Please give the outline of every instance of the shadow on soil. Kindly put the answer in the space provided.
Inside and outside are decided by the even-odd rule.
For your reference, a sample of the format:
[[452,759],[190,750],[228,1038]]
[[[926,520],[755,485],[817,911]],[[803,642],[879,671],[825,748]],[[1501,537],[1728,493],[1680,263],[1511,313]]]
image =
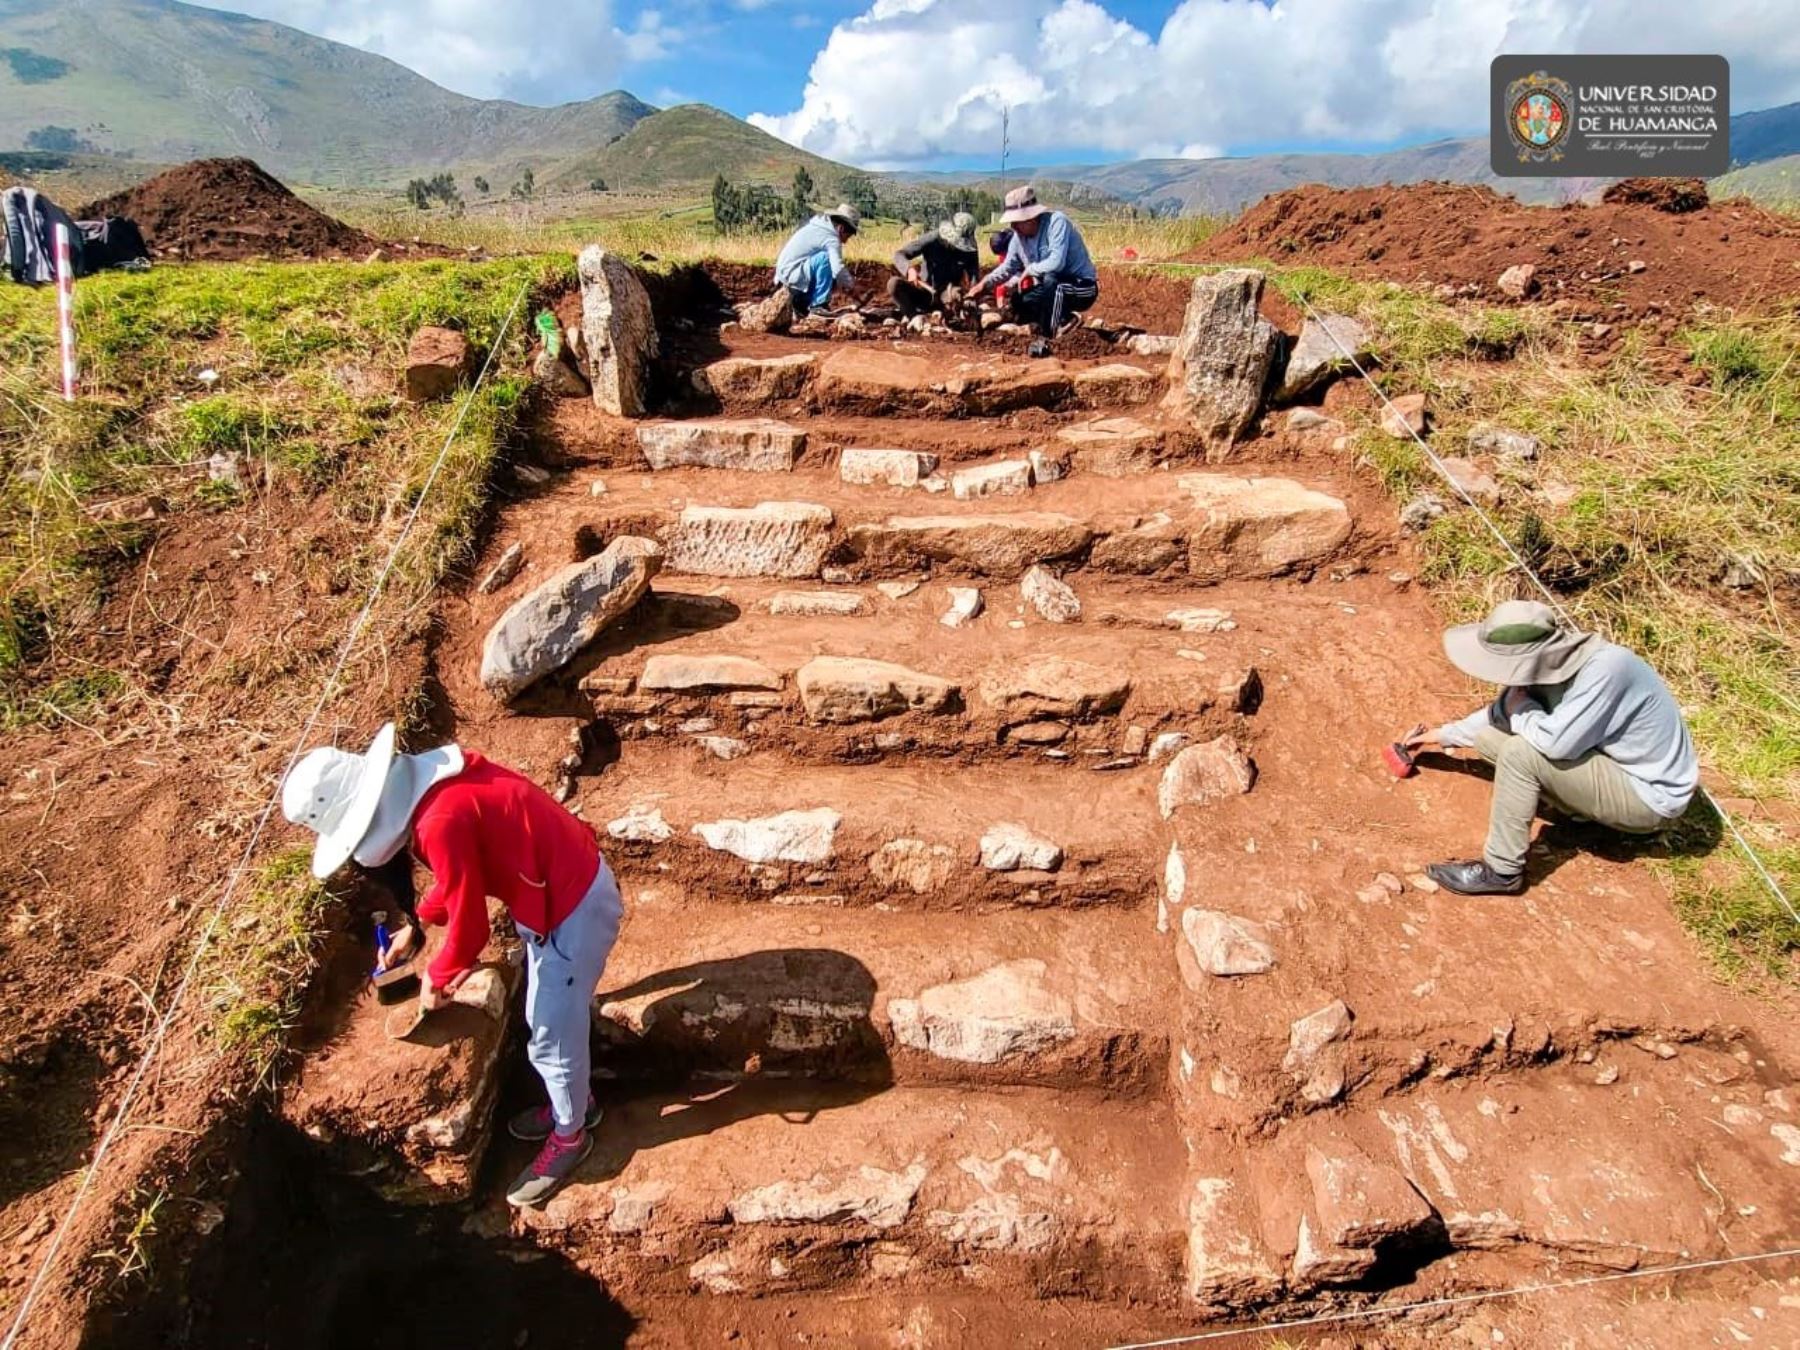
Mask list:
[[245,1171],[219,1242],[210,1300],[198,1318],[191,1344],[261,1350],[401,1350],[550,1344],[606,1350],[624,1345],[635,1321],[596,1280],[554,1252],[463,1232],[463,1210],[406,1210],[383,1204],[356,1180],[334,1177],[317,1166],[309,1143],[279,1122],[263,1121],[252,1140]]
[[[1704,801],[1696,800],[1685,814],[1654,835],[1634,835],[1540,809],[1541,824],[1527,864],[1528,880],[1534,884],[1544,882],[1580,853],[1588,853],[1619,864],[1646,858],[1681,858],[1709,856],[1724,842],[1724,829],[1718,816]],[[1492,783],[1493,767],[1484,762],[1428,752],[1417,757],[1421,770],[1459,774]],[[1466,856],[1478,856],[1481,840],[1472,837]]]

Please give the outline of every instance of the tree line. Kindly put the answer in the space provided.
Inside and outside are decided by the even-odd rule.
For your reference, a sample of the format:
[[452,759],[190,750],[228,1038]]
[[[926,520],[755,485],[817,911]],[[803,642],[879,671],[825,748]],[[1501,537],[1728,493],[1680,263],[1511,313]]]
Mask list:
[[[845,174],[837,183],[837,197],[856,208],[866,220],[881,216],[897,219],[904,225],[928,224],[966,210],[981,224],[997,217],[1003,205],[1001,198],[992,192],[969,186],[939,189],[889,182],[880,187],[864,173]],[[760,233],[791,229],[820,211],[837,203],[817,198],[817,185],[804,164],[796,169],[789,193],[781,196],[772,184],[733,184],[721,173],[715,178],[711,195],[714,225],[720,234]]]

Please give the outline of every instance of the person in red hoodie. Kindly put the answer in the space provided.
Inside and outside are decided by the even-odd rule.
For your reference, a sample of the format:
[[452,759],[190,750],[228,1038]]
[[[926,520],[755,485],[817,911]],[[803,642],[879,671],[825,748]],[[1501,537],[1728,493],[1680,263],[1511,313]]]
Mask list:
[[[591,1002],[622,921],[621,894],[591,830],[527,777],[452,744],[417,754],[396,754],[394,725],[388,723],[361,756],[329,747],[312,750],[296,764],[282,787],[286,818],[317,833],[312,869],[323,880],[349,861],[410,883],[410,870],[399,857],[407,845],[435,882],[415,911],[419,922],[448,929],[444,941],[422,976],[421,1005],[428,1011],[444,1004],[473,970],[489,937],[488,896],[503,901],[526,947],[529,1059],[547,1088],[548,1105],[523,1112],[508,1124],[514,1137],[543,1143],[537,1157],[515,1180],[506,1197],[515,1206],[542,1205],[589,1155],[600,1116],[590,1085]],[[420,938],[410,924],[396,932],[381,961],[389,965],[409,954]]]

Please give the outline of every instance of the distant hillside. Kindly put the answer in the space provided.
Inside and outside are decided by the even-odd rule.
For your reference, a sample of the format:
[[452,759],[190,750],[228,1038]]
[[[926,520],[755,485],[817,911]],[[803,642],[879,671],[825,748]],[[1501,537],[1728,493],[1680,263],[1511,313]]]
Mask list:
[[709,184],[720,172],[733,182],[764,182],[787,188],[798,166],[805,166],[822,193],[856,170],[794,147],[727,113],[704,104],[686,104],[655,113],[640,120],[621,138],[592,152],[574,157],[547,177],[550,183],[582,184],[598,176],[612,188],[630,189]]
[[333,185],[392,183],[446,168],[508,180],[526,163],[538,169],[599,148],[655,110],[624,91],[550,109],[455,95],[390,60],[273,23],[165,0],[0,0],[0,149],[115,153],[163,163],[217,155],[247,155],[286,179]]
[[1768,207],[1791,211],[1800,210],[1800,154],[1791,154],[1738,169],[1711,182],[1711,191],[1715,200],[1736,196],[1746,196]]

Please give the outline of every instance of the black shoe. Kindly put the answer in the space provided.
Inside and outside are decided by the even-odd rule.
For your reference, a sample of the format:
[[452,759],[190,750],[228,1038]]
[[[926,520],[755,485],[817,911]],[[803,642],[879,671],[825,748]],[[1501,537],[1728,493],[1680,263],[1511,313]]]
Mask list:
[[1051,350],[1048,341],[1042,338],[1038,338],[1031,343],[1028,349],[1028,355],[1033,358],[1044,358],[1050,356]]
[[1425,870],[1427,875],[1445,889],[1462,896],[1497,895],[1520,895],[1526,890],[1525,873],[1508,875],[1497,872],[1481,859],[1467,861],[1453,861],[1430,864]]

